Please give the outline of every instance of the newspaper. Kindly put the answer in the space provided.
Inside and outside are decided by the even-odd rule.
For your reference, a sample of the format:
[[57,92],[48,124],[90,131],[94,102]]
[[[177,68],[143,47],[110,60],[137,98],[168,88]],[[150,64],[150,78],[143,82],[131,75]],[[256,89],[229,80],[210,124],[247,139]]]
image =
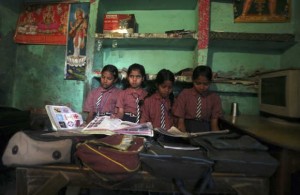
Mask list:
[[46,105],[45,108],[51,122],[53,130],[57,131],[58,130],[79,130],[83,129],[81,127],[83,123],[83,120],[81,115],[73,111],[72,110],[72,109],[66,106],[50,105]]
[[112,118],[109,116],[98,116],[100,117],[96,117],[84,128],[83,128],[82,132],[88,134],[107,134],[105,135],[120,134],[135,135],[148,136],[153,137],[153,127],[151,123],[149,122],[145,123],[141,123],[139,124],[126,121],[122,121],[121,119],[116,118]]

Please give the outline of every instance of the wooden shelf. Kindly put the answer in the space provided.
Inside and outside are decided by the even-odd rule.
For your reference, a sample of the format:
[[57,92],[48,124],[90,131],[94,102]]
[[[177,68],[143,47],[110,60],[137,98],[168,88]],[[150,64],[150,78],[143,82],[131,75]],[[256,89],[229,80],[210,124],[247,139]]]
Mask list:
[[168,49],[173,48],[171,49],[186,50],[194,50],[197,45],[197,34],[193,33],[185,35],[166,34],[148,33],[143,33],[121,34],[100,34],[96,33],[95,37],[97,41],[101,41],[102,47],[107,48],[113,48],[113,44],[116,43],[116,48],[139,48],[162,49]]
[[211,31],[209,41],[210,39],[209,47],[222,48],[237,50],[241,51],[243,50],[263,51],[272,52],[277,51],[282,52],[296,44],[295,35],[291,34],[287,34],[265,33],[250,33],[228,32],[217,32]]

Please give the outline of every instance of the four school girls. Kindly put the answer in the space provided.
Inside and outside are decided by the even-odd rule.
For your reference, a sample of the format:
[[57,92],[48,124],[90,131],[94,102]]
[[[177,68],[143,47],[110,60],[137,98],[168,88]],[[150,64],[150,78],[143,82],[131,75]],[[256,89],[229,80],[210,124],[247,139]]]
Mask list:
[[160,70],[157,75],[155,81],[155,90],[148,93],[144,88],[144,84],[146,80],[146,73],[143,65],[137,64],[133,64],[128,68],[126,82],[124,90],[117,89],[114,84],[118,81],[118,71],[116,67],[112,65],[108,65],[103,68],[101,78],[101,86],[89,93],[85,102],[83,111],[88,112],[86,123],[90,122],[96,115],[100,116],[107,115],[119,118],[125,121],[140,123],[151,122],[154,128],[160,128],[166,131],[173,126],[184,132],[214,131],[219,130],[218,120],[222,115],[221,99],[219,95],[209,90],[209,86],[212,80],[212,71],[210,67],[206,66],[199,66],[194,69],[192,78],[193,82],[193,87],[188,89],[183,89],[174,102],[173,89],[173,85],[175,81],[174,75],[170,70],[164,69]]

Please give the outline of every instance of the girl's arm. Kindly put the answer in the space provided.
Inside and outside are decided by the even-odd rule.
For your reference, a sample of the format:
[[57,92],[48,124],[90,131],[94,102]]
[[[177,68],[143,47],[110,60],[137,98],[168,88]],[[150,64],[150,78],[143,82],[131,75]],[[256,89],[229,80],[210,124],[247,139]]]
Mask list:
[[124,114],[124,109],[122,108],[117,108],[117,112],[115,117],[121,119],[123,118]]
[[214,131],[219,131],[220,130],[218,124],[218,119],[212,119],[210,123],[211,123],[211,130]]
[[186,126],[185,128],[184,118],[178,118],[177,128],[181,131],[184,132],[186,132]]
[[95,114],[91,111],[92,112],[88,112],[88,117],[87,115],[86,122],[87,124],[91,122],[93,119],[93,115]]

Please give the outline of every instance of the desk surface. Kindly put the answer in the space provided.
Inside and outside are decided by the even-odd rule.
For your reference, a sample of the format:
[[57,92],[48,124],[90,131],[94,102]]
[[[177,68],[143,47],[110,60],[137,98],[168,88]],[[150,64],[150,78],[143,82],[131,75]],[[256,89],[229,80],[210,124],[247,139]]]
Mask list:
[[284,148],[293,150],[300,151],[300,124],[292,124],[282,121],[278,121],[274,119],[262,117],[263,116],[249,115],[241,115],[236,117],[228,116],[224,116],[224,122],[237,128],[242,131],[268,143]]
[[[94,174],[94,172],[89,169],[75,165],[49,165],[51,166],[23,167],[17,167],[16,173],[17,185],[17,195],[38,194],[57,194],[61,188],[68,186],[87,188],[101,188],[113,190],[128,190],[134,192],[138,195],[137,191],[152,192],[180,192],[179,188],[174,184],[173,180],[161,177],[157,177],[141,170],[131,177],[120,182],[115,182],[117,183],[102,180]],[[269,189],[268,184],[269,184],[268,177],[248,177],[244,174],[220,173],[212,173],[213,186],[204,190],[204,194],[236,194],[239,190],[243,191],[247,190],[258,195],[263,195],[268,194]],[[184,181],[185,189],[192,192],[196,189],[195,180],[186,178]],[[234,186],[239,186],[236,190]],[[200,194],[196,190],[195,194]],[[124,195],[128,193],[120,193]]]

